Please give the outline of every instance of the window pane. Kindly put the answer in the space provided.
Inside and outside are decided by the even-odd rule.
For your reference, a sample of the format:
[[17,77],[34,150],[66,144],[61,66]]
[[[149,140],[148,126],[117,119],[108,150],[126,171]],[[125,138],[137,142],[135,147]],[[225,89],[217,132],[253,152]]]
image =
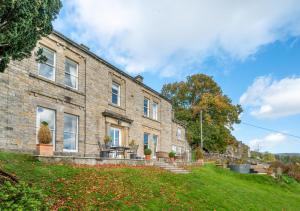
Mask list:
[[65,114],[64,117],[64,149],[71,150],[76,150],[77,136],[77,131],[78,117],[73,115]]
[[113,83],[112,86],[112,103],[118,105],[120,105],[120,85],[119,85],[115,83]]
[[149,134],[145,133],[144,134],[144,149],[148,148],[148,138]]
[[146,98],[144,98],[144,114],[145,116],[149,116],[149,100]]
[[40,75],[48,79],[53,80],[54,80],[54,69],[53,67],[46,64],[41,64],[43,63],[39,64],[39,75]]
[[66,59],[65,64],[65,72],[70,74],[74,76],[78,76],[77,69],[78,64],[77,64],[74,62],[70,60]]
[[54,52],[53,52],[46,48],[43,48],[43,54],[47,59],[48,60],[44,63],[49,64],[53,66],[54,66]]
[[177,135],[178,139],[181,139],[181,129],[178,128],[177,131]]
[[153,103],[153,119],[157,120],[158,114],[158,104],[157,103]]
[[112,103],[117,105],[118,103],[118,95],[114,94],[112,94]]
[[38,107],[38,120],[39,118],[38,126],[40,126],[40,123],[44,121],[48,123],[48,126],[50,130],[55,130],[55,111],[53,110],[47,109],[40,107]]
[[77,116],[76,116],[65,114],[64,119],[64,131],[67,132],[72,133],[76,133],[77,127]]
[[76,150],[76,134],[69,133],[65,132],[64,135],[64,149],[69,150]]
[[67,73],[65,73],[65,85],[69,86],[70,87],[77,88],[77,79],[76,77],[71,75]]

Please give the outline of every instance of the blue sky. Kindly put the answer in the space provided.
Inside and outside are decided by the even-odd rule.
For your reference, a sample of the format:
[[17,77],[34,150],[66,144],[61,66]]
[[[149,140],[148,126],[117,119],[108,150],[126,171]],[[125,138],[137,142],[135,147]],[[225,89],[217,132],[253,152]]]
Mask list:
[[112,1],[96,0],[75,0],[73,1],[63,1],[64,6],[58,18],[54,23],[56,29],[77,42],[87,44],[93,52],[132,75],[141,74],[144,78],[144,82],[159,92],[163,84],[183,80],[188,75],[196,73],[203,73],[213,76],[224,92],[236,103],[242,104],[244,111],[240,118],[243,122],[283,132],[267,131],[241,124],[236,126],[233,134],[239,139],[252,147],[261,151],[282,152],[300,152],[300,139],[286,135],[287,133],[300,136],[300,1],[279,1],[275,4],[271,1],[204,1],[190,0],[186,1],[174,0],[154,1],[116,0]]

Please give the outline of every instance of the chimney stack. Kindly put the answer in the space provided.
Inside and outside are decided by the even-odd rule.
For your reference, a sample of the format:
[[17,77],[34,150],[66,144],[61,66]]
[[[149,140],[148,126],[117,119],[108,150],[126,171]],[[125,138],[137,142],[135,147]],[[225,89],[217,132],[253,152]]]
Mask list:
[[137,75],[134,79],[139,82],[142,83],[143,83],[143,79],[144,79],[141,75]]

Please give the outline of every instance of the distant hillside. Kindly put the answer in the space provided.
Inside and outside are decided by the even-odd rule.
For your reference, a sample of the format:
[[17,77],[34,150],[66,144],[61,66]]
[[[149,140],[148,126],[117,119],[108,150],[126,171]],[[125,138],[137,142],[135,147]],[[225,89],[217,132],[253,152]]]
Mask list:
[[300,157],[300,153],[278,153],[275,155],[282,156],[291,156]]

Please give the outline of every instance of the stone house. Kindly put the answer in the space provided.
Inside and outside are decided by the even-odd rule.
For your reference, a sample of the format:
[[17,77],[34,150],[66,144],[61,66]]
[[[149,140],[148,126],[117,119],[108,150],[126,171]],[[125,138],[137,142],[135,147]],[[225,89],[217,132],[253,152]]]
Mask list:
[[[0,149],[21,151],[35,153],[37,141],[37,132],[42,121],[47,121],[52,134],[53,149],[56,155],[91,156],[99,156],[98,142],[103,143],[103,138],[107,135],[111,136],[113,144],[127,146],[132,139],[139,145],[138,156],[143,157],[144,148],[149,147],[154,151],[169,152],[174,149],[179,155],[190,149],[185,136],[185,126],[173,119],[171,102],[159,93],[144,84],[142,76],[132,77],[94,54],[85,46],[76,43],[58,32],[54,32],[50,35],[40,40],[31,57],[20,61],[15,61],[11,63],[4,73],[0,74]],[[38,48],[43,48],[43,53],[47,58],[47,62],[42,64],[37,62],[35,53]]]

